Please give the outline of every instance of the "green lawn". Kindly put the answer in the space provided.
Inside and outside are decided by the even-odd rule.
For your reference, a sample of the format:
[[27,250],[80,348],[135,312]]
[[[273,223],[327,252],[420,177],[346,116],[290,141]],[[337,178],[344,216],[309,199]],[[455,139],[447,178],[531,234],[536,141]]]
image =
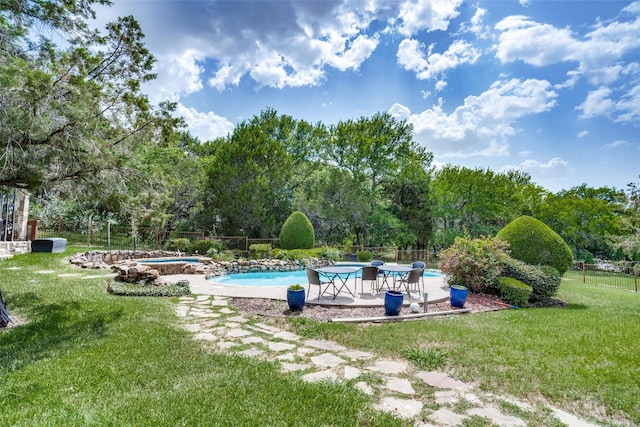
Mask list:
[[[82,279],[76,276],[58,277],[59,273],[100,273],[73,268],[62,261],[65,255],[38,253],[18,256],[0,263],[3,295],[13,315],[27,322],[0,332],[0,426],[190,426],[201,425],[253,426],[264,425],[276,426],[359,425],[385,426],[402,424],[389,415],[371,409],[368,398],[353,388],[338,384],[308,384],[293,375],[282,375],[275,364],[249,358],[208,353],[185,331],[178,328],[172,300],[161,298],[119,297],[105,293],[107,279]],[[57,275],[36,273],[43,270],[56,270]]]
[[[255,359],[205,352],[189,333],[179,328],[170,298],[115,297],[105,292],[107,279],[82,279],[78,276],[58,277],[59,273],[97,274],[69,266],[63,260],[67,254],[27,254],[0,263],[1,288],[12,314],[27,322],[0,332],[0,425],[33,426],[111,425],[115,426],[246,425],[292,426],[303,425],[403,425],[400,421],[372,409],[367,397],[348,386],[337,384],[306,384],[293,375],[281,374],[277,365]],[[546,401],[577,414],[587,415],[616,424],[640,424],[640,335],[637,330],[640,313],[640,294],[580,283],[579,276],[571,275],[562,284],[559,296],[570,304],[564,308],[510,310],[401,323],[368,325],[320,324],[296,318],[290,325],[301,334],[330,339],[355,348],[392,356],[403,354],[436,359],[449,372],[463,380],[477,382],[482,389],[526,399],[533,403]],[[57,274],[41,274],[40,270],[55,270]]]
[[407,346],[438,350],[447,355],[446,369],[466,381],[477,381],[482,389],[536,401],[546,401],[577,414],[594,416],[602,421],[609,420],[613,425],[624,424],[640,425],[640,294],[629,291],[582,284],[580,275],[568,274],[562,283],[558,296],[568,303],[567,307],[508,310],[463,316],[436,318],[427,321],[377,325],[372,327],[361,327],[340,324],[310,325],[297,325],[298,332],[304,334],[306,329],[343,344],[365,350],[372,350],[387,355],[393,355]]

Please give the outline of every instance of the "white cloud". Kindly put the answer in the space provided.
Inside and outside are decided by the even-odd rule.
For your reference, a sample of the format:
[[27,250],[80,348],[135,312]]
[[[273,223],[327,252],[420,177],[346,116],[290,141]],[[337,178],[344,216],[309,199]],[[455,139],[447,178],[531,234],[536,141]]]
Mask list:
[[404,39],[399,46],[397,56],[399,65],[403,66],[407,70],[415,72],[418,79],[424,80],[435,79],[444,74],[448,71],[466,63],[474,64],[480,56],[479,50],[474,47],[469,43],[463,40],[458,40],[452,43],[444,53],[432,53],[434,45],[428,47],[426,57],[423,52],[425,45],[414,39]]
[[635,85],[637,86],[632,87],[629,91],[622,95],[620,99],[616,104],[616,110],[621,113],[615,120],[616,122],[629,123],[640,123],[640,84]]
[[219,116],[212,112],[200,112],[193,108],[187,107],[179,103],[175,114],[183,116],[188,126],[189,132],[203,141],[211,140],[217,137],[223,137],[232,132],[235,125],[223,117]]
[[575,168],[567,161],[558,157],[554,157],[545,163],[530,159],[524,161],[517,165],[511,165],[505,166],[500,170],[503,171],[517,169],[529,173],[532,177],[547,178],[563,178],[575,173]]
[[408,118],[410,114],[410,109],[405,106],[398,103],[395,103],[389,110],[389,112],[392,116],[398,120],[403,120]]
[[[622,64],[626,54],[640,47],[640,17],[636,16],[626,21],[620,20],[604,23],[598,22],[591,31],[580,37],[568,28],[558,28],[549,24],[536,22],[525,16],[515,15],[502,19],[495,27],[500,33],[495,56],[503,63],[513,62],[519,60],[538,67],[564,62],[576,62],[577,68],[568,72],[569,80],[562,85],[568,87],[573,85],[578,77],[586,75],[591,83],[595,85],[610,83],[617,80],[623,74],[636,71],[637,64]],[[624,11],[633,12],[635,8],[629,7]]]
[[436,83],[435,88],[436,91],[439,92],[445,89],[447,86],[448,85],[446,81],[442,80],[441,80]]
[[439,30],[443,31],[447,29],[451,19],[459,15],[457,8],[462,4],[462,0],[405,0],[400,4],[397,19],[400,23],[398,28],[398,32],[407,37],[414,35],[421,31],[434,31]]
[[157,78],[146,85],[150,99],[154,104],[166,99],[176,100],[182,95],[186,95],[200,91],[204,87],[200,76],[204,71],[203,67],[196,63],[201,59],[196,51],[191,50],[187,50],[176,56],[167,54],[160,58],[154,71],[157,73]]
[[414,136],[416,140],[437,154],[442,155],[465,157],[471,154],[492,156],[505,155],[507,151],[505,142],[517,132],[513,124],[521,117],[550,110],[555,104],[556,95],[548,81],[531,79],[523,81],[516,79],[505,81],[497,81],[486,91],[478,96],[470,96],[466,98],[463,105],[456,108],[451,114],[447,114],[440,104],[417,114],[413,114],[408,118],[414,124]]
[[613,142],[608,144],[606,144],[602,147],[609,149],[615,149],[621,147],[630,145],[628,141],[622,140],[617,140]]
[[613,90],[607,87],[602,87],[590,92],[584,102],[575,108],[582,111],[580,118],[590,118],[598,116],[604,116],[611,117],[614,122],[623,123],[640,123],[640,84],[632,87],[615,99]]
[[601,115],[608,115],[612,113],[615,107],[614,102],[609,97],[612,91],[606,87],[600,87],[594,91],[590,92],[584,102],[575,108],[582,111],[581,118],[589,118]]
[[578,137],[576,138],[582,138],[588,135],[589,133],[589,131],[584,130],[579,132],[578,132],[576,136]]

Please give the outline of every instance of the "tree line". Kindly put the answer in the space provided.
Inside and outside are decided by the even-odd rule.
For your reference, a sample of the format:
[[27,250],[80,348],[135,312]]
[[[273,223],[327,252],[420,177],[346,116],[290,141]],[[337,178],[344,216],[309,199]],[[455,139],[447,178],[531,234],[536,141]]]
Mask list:
[[[542,220],[565,239],[577,257],[638,258],[639,184],[630,183],[627,190],[580,186],[554,194],[535,184],[526,172],[501,172],[456,166],[432,167],[433,154],[413,140],[412,124],[383,112],[334,124],[311,123],[267,109],[237,125],[229,135],[202,142],[188,132],[182,119],[174,117],[175,104],[165,102],[154,106],[141,90],[141,85],[155,78],[153,71],[154,58],[144,45],[144,33],[132,16],[116,19],[102,32],[89,28],[93,4],[107,4],[107,0],[86,0],[75,2],[22,0],[0,4],[0,130],[3,160],[0,169],[0,186],[22,186],[32,191],[32,214],[45,226],[61,217],[79,221],[89,218],[127,225],[134,235],[142,226],[171,230],[201,230],[213,235],[244,235],[254,238],[276,238],[284,221],[295,209],[304,212],[314,226],[317,241],[331,245],[390,246],[438,251],[449,246],[456,236],[491,236],[516,217],[525,214]],[[61,47],[48,34],[65,41]]]

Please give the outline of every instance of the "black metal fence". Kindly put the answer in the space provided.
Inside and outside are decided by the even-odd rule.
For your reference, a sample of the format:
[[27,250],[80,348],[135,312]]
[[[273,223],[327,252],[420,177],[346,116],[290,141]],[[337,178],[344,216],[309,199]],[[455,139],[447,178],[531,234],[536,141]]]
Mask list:
[[621,262],[612,262],[596,264],[587,264],[583,262],[574,262],[572,269],[581,273],[583,283],[593,284],[630,290],[638,292],[638,284],[640,272],[640,262],[631,262],[623,261]]
[[[139,227],[134,235],[130,227],[106,222],[100,222],[88,220],[72,221],[61,219],[45,226],[36,226],[37,232],[37,238],[60,237],[66,238],[68,244],[93,246],[119,250],[137,249],[142,250],[176,249],[170,245],[176,239],[187,239],[191,242],[207,239],[222,241],[226,248],[233,250],[248,251],[253,244],[268,243],[274,248],[278,247],[279,239],[267,238],[250,238],[246,236],[215,236],[203,231],[169,231],[148,227]],[[404,264],[409,264],[415,261],[425,262],[429,268],[437,268],[437,257],[431,252],[427,250],[400,250],[394,247],[337,246],[341,254],[341,261],[358,261],[358,253],[365,251],[370,252],[371,259],[378,259],[383,261]]]

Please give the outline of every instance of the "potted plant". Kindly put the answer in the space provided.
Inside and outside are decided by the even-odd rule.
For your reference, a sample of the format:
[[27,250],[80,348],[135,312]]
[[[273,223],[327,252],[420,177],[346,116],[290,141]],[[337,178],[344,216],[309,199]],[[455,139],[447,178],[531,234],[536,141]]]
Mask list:
[[459,308],[463,307],[467,297],[468,293],[468,288],[462,285],[455,284],[450,286],[450,304],[455,307]]
[[288,287],[287,292],[287,301],[290,311],[302,311],[305,303],[305,291],[302,285],[299,284],[295,284]]
[[385,294],[385,302],[384,300],[385,314],[388,315],[398,315],[401,311],[403,303],[403,295],[401,292],[394,290],[388,290]]

